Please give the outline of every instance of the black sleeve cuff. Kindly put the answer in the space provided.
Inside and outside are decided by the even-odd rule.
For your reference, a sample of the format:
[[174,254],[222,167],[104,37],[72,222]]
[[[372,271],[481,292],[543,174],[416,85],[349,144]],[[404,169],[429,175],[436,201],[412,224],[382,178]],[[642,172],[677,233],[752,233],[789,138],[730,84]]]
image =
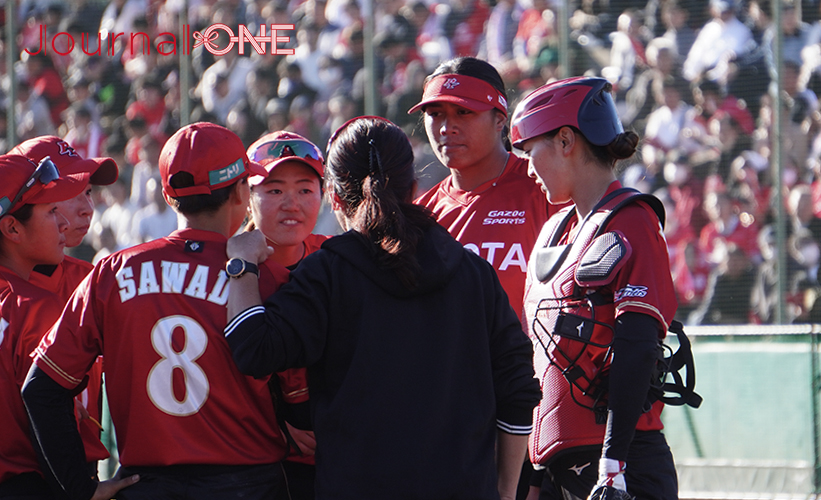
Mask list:
[[87,500],[93,497],[98,483],[88,475],[84,449],[74,414],[74,401],[70,390],[64,388],[52,379],[35,364],[31,368],[22,390],[22,394],[36,440],[34,447],[38,446],[48,466],[59,484],[71,499]]

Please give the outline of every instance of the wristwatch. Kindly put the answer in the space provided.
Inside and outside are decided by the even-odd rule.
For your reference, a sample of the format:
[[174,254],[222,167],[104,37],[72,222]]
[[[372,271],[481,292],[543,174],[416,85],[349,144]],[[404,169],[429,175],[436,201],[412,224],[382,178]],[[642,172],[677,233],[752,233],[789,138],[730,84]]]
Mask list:
[[240,258],[231,258],[226,265],[226,273],[231,278],[238,278],[249,272],[254,274],[259,278],[259,270],[258,265]]

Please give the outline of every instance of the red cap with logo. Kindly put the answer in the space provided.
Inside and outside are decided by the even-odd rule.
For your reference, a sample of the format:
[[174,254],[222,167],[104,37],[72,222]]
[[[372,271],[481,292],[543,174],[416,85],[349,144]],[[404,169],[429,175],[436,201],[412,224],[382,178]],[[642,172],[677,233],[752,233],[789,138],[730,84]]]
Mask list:
[[82,193],[89,183],[90,172],[83,172],[61,175],[54,163],[48,157],[41,160],[39,165],[25,156],[13,154],[0,155],[0,179],[4,179],[0,186],[0,217],[7,215],[27,204],[42,204],[53,203],[68,200]]
[[[210,194],[214,191],[228,186],[249,175],[260,175],[267,176],[267,171],[260,165],[249,160],[241,139],[233,132],[222,126],[206,122],[199,122],[182,127],[165,144],[160,154],[159,165],[164,192],[169,196],[175,198],[200,194]],[[177,181],[173,178],[181,173],[190,174],[182,181]]]
[[321,179],[324,175],[324,156],[317,146],[300,135],[285,131],[277,131],[263,136],[250,146],[247,152],[250,160],[263,166],[267,172],[265,176],[252,175],[248,181],[253,185],[261,184],[273,170],[277,166],[287,161],[295,161],[305,164],[315,171]]
[[115,161],[111,158],[82,158],[69,143],[56,136],[42,136],[27,140],[13,148],[9,153],[25,156],[36,162],[47,156],[49,157],[62,175],[86,172],[91,173],[89,183],[93,185],[110,185],[118,179],[118,168]]
[[446,102],[456,104],[476,112],[486,111],[495,108],[507,115],[507,101],[504,95],[497,90],[494,86],[484,80],[474,77],[458,74],[446,74],[436,76],[425,84],[422,100],[408,111],[409,115],[434,102]]

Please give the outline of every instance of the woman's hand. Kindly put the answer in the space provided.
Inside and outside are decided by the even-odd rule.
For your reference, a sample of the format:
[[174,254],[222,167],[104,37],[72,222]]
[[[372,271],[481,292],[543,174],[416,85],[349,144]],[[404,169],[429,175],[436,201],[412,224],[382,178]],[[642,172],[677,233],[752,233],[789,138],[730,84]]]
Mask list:
[[296,444],[299,448],[303,455],[314,455],[316,448],[316,439],[313,431],[301,430],[294,427],[289,423],[285,421],[288,431]]
[[121,490],[134,484],[139,481],[139,475],[133,475],[123,479],[119,479],[119,472],[115,477],[109,480],[100,482],[91,500],[110,500]]
[[249,262],[258,263],[265,261],[273,252],[273,248],[268,246],[265,236],[259,229],[239,234],[230,238],[227,243],[226,253],[229,259],[234,258],[240,258]]

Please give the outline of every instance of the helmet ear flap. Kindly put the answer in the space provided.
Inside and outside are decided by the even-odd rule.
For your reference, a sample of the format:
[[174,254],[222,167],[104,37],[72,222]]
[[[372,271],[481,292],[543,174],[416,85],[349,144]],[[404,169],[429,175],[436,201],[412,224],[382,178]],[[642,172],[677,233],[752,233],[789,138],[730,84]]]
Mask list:
[[580,130],[591,143],[601,146],[610,144],[623,130],[611,93],[613,87],[606,79],[595,77],[577,77],[547,84],[537,89],[523,99],[516,108],[511,121],[511,138],[514,148],[529,139],[552,131],[564,126],[573,126]]
[[611,93],[613,85],[603,79],[602,83],[594,90],[580,107],[578,117],[580,130],[591,143],[598,146],[606,146],[615,140],[618,135],[625,131],[620,120],[616,106]]

